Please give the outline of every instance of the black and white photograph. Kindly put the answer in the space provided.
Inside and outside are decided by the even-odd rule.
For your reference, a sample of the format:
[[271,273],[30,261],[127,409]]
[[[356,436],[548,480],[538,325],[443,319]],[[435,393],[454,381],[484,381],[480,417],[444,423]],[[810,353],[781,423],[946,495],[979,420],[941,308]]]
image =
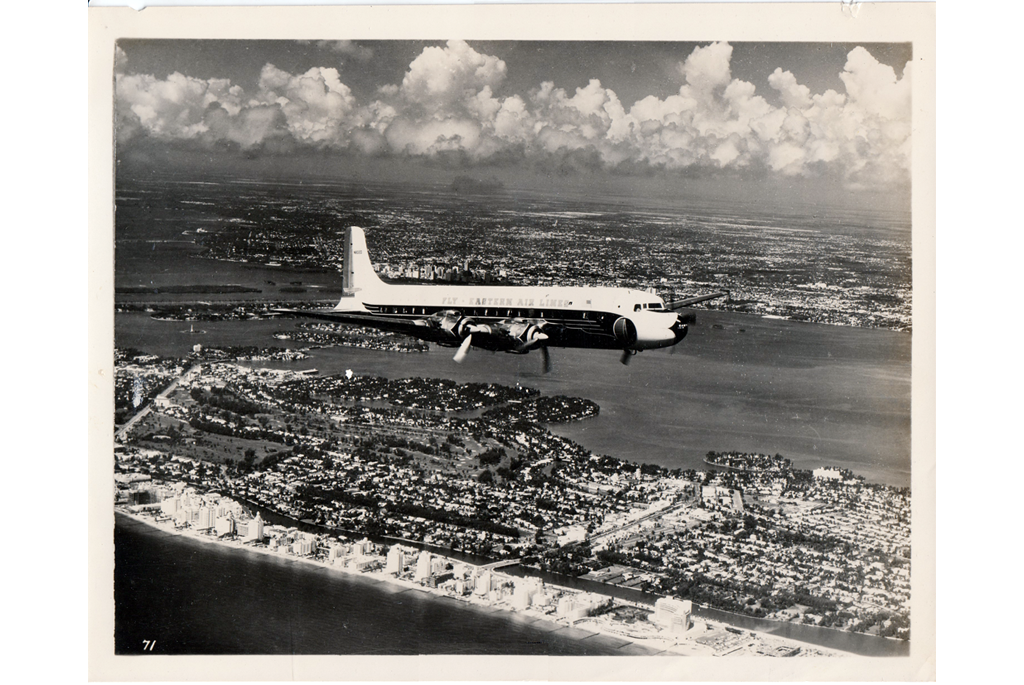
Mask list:
[[599,32],[562,38],[474,37],[465,22],[435,22],[428,37],[396,37],[339,20],[280,37],[119,34],[109,42],[110,262],[112,412],[108,455],[96,455],[110,485],[90,496],[111,513],[112,657],[249,656],[626,657],[657,670],[675,658],[807,662],[838,670],[867,656],[880,674],[933,649],[929,593],[911,582],[922,557],[914,542],[921,516],[914,420],[914,339],[935,333],[914,314],[919,245],[914,179],[917,69],[932,53],[909,37],[784,39],[688,29],[677,39]]

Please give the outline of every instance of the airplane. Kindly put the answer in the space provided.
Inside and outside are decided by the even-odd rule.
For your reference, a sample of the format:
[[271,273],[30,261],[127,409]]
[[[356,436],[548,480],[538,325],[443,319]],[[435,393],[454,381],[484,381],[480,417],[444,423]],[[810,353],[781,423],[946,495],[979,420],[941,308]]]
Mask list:
[[550,370],[549,347],[623,350],[621,360],[624,365],[639,351],[674,346],[682,340],[697,317],[691,312],[680,314],[675,311],[708,300],[729,296],[725,291],[666,303],[662,298],[647,292],[628,288],[575,286],[413,285],[388,284],[380,279],[372,266],[363,229],[354,225],[347,230],[343,263],[343,295],[335,308],[318,310],[275,309],[275,313],[288,314],[402,333],[443,346],[457,348],[453,361],[463,363],[471,347],[522,355],[539,348],[543,356],[545,373]]

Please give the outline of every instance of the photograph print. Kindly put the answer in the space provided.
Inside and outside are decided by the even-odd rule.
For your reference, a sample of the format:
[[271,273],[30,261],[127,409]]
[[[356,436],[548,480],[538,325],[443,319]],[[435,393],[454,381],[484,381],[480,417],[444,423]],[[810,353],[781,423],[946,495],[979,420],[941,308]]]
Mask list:
[[907,657],[911,650],[911,346],[912,336],[911,127],[913,42],[164,39],[125,37],[114,45],[114,447],[114,654],[120,655],[469,655],[771,657]]

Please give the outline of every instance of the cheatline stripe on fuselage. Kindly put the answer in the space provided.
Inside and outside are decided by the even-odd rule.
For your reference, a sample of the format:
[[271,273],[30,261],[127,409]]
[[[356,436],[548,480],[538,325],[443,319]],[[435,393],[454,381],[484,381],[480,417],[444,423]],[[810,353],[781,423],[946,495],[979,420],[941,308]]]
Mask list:
[[610,331],[610,325],[622,315],[614,313],[583,310],[532,309],[520,308],[472,307],[417,306],[367,304],[363,304],[370,313],[405,318],[416,319],[447,311],[458,311],[460,315],[486,321],[490,320],[497,321],[508,319],[541,319],[552,324],[595,333],[604,333]]

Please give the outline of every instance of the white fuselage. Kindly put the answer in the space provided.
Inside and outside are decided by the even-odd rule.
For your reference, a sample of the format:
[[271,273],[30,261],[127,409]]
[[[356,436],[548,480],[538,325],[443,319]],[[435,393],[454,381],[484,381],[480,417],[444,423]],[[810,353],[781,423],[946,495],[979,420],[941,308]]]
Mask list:
[[344,264],[343,296],[334,311],[340,313],[363,314],[410,320],[426,328],[433,326],[451,334],[437,338],[443,344],[454,344],[476,331],[478,343],[523,352],[540,341],[548,345],[572,347],[614,348],[632,351],[673,345],[686,335],[686,320],[665,308],[661,297],[634,289],[606,287],[448,285],[401,285],[384,283],[377,275],[371,263],[362,229],[352,226],[348,232]]
[[[445,285],[396,285],[379,282],[345,297],[338,304],[337,311],[364,312],[386,316],[418,318],[451,311],[480,322],[520,319],[551,324],[605,339],[582,341],[580,346],[643,349],[665,347],[675,344],[681,338],[672,327],[679,321],[676,313],[665,310],[661,297],[640,290],[608,287]],[[632,325],[629,336],[622,332],[617,338],[613,327],[618,319],[627,319]]]

